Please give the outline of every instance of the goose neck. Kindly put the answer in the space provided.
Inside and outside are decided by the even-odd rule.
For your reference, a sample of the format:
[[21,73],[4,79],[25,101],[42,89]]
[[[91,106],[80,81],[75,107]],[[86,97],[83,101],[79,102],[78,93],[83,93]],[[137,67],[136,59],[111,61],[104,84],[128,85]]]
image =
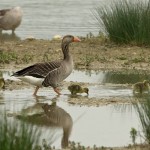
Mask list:
[[69,56],[69,43],[62,43],[62,50],[64,57],[64,59],[67,59]]

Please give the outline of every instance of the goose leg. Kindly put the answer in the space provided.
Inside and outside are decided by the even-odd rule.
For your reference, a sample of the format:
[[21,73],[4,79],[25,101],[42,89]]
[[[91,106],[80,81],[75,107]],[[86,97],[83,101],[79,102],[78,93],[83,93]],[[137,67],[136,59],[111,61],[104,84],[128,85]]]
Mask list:
[[59,95],[61,95],[61,93],[60,93],[58,88],[53,88],[55,92]]
[[12,35],[15,35],[15,29],[12,29]]
[[39,88],[39,86],[37,86],[33,94],[35,97]]

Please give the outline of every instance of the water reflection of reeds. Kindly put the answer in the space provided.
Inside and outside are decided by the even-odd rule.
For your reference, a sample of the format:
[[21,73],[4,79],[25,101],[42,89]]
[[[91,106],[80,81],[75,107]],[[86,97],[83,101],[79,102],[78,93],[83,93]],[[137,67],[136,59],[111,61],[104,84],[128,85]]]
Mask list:
[[136,103],[134,105],[135,108],[139,117],[140,123],[141,123],[141,127],[143,132],[145,142],[148,144],[150,144],[150,98],[148,97],[146,98],[142,101],[140,100]]
[[125,72],[115,72],[111,71],[113,72],[109,71],[111,72],[107,72],[104,77],[103,82],[104,83],[108,83],[123,84],[127,84],[125,83],[131,84],[141,81],[146,80],[150,80],[150,77],[148,73],[146,73],[142,72],[142,73],[137,71],[127,72],[129,71]]
[[0,119],[0,138],[0,149],[3,150],[29,150],[33,149],[36,144],[38,144],[39,140],[40,131],[36,128],[30,125],[30,126],[22,122],[18,122],[16,119],[12,120],[8,119],[5,112],[7,110],[3,110],[3,112],[1,112]]

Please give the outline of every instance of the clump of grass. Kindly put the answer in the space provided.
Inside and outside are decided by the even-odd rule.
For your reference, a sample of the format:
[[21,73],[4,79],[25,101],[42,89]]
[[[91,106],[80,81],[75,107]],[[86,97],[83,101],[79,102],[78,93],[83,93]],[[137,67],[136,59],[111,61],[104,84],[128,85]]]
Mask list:
[[146,61],[144,57],[139,57],[141,58],[133,58],[131,61],[134,63],[145,62]]
[[101,28],[104,27],[104,31],[113,42],[118,43],[133,43],[145,45],[150,45],[150,0],[148,1],[143,1],[137,0],[139,1],[132,1],[123,0],[119,1],[114,1],[113,4],[109,5],[110,6],[97,7],[95,13],[94,11],[94,16],[95,16]]
[[128,59],[124,56],[120,56],[118,57],[117,58],[117,59],[121,60],[125,60]]
[[137,130],[135,128],[131,128],[130,133],[130,137],[132,138],[132,142],[135,146],[136,142],[137,134]]
[[94,57],[92,56],[89,55],[91,54],[86,54],[84,58],[82,58],[82,60],[85,66],[88,67],[89,67],[94,60]]
[[42,141],[42,145],[40,146],[41,145],[36,145],[34,149],[35,150],[55,150],[55,146],[51,147],[53,146],[48,145],[47,141],[45,140],[47,139],[43,139]]
[[50,61],[51,60],[50,57],[51,59],[50,55],[51,56],[50,52],[51,54],[50,49],[49,49],[44,53],[43,57],[43,61],[46,62]]
[[10,63],[12,61],[16,61],[18,57],[17,57],[16,53],[12,52],[5,51],[4,53],[4,51],[0,51],[0,63]]
[[28,63],[33,60],[33,55],[25,54],[23,58],[22,59],[24,63]]
[[96,60],[102,63],[107,62],[107,60],[105,56],[101,56],[95,55],[95,60]]
[[20,123],[22,124],[15,122],[16,123],[9,122],[11,121],[7,119],[6,114],[4,114],[0,116],[1,117],[0,120],[0,150],[32,150],[34,147],[38,142],[39,132],[37,132],[37,129],[32,126],[26,125],[28,124]]

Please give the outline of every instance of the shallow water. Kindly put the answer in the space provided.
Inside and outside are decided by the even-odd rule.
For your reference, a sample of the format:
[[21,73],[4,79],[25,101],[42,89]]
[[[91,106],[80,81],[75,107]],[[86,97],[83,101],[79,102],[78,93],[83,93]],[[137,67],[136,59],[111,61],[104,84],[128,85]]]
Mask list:
[[[107,106],[95,107],[80,106],[76,105],[72,105],[67,102],[70,97],[70,92],[66,89],[61,90],[63,94],[59,97],[55,97],[54,91],[50,88],[43,88],[39,90],[39,97],[33,97],[32,93],[34,89],[32,87],[23,89],[10,91],[11,90],[0,91],[0,111],[5,107],[8,113],[18,112],[22,111],[24,107],[29,114],[35,114],[41,111],[41,108],[35,106],[39,103],[47,103],[51,104],[52,101],[57,101],[57,105],[65,111],[71,115],[73,122],[73,127],[70,139],[76,142],[80,142],[86,146],[92,146],[95,144],[98,146],[124,146],[132,143],[130,136],[130,131],[132,127],[136,128],[137,130],[141,130],[139,121],[136,113],[134,109],[131,105],[127,104],[122,105],[120,104],[112,104]],[[118,78],[120,82],[113,80],[112,74],[114,76],[116,76],[114,72],[92,71],[88,71],[74,70],[72,74],[66,79],[67,82],[74,81],[82,82],[87,83],[88,87],[90,91],[88,98],[97,97],[95,98],[108,97],[127,97],[134,98],[132,92],[131,88],[121,86],[122,80],[121,82],[122,73],[117,73]],[[52,144],[59,148],[61,144],[62,128],[51,126],[41,126],[37,125],[39,129],[42,129],[43,133],[41,138],[45,138],[48,140],[54,138],[54,143]],[[6,79],[11,79],[15,80],[15,78],[10,78],[10,72],[4,71],[2,76]],[[138,80],[147,77],[147,73],[140,78],[140,74],[136,73],[132,77]],[[122,82],[128,83],[128,80],[129,73],[125,74],[124,72],[124,79],[128,79],[127,80]],[[87,96],[84,94],[82,94],[81,98]],[[111,73],[111,81],[109,78]],[[141,142],[139,138],[137,142]],[[108,78],[106,76],[109,74]],[[106,78],[108,79],[106,83]]]
[[[14,0],[13,3],[8,0],[1,0],[1,4],[0,9],[9,8],[16,6],[21,6],[23,10],[24,14],[23,19],[21,25],[17,28],[16,33],[17,36],[23,39],[29,36],[34,36],[35,38],[50,39],[55,35],[62,35],[71,34],[81,36],[85,36],[90,32],[97,35],[99,31],[100,30],[96,24],[96,21],[92,13],[92,12],[96,6],[100,5],[107,4],[111,1],[107,0],[88,0],[84,1],[76,0],[77,1],[69,0],[57,0],[59,1],[51,0],[47,0],[43,1],[39,0],[35,0],[29,1],[31,0],[22,1],[18,0]],[[8,31],[7,33],[12,33]]]
[[[145,79],[150,80],[150,78],[149,74],[138,72],[124,72],[104,71],[99,70],[99,71],[88,70],[82,71],[84,70],[74,70],[69,77],[65,79],[65,81],[70,82],[79,82],[87,84],[87,86],[89,89],[89,98],[96,97],[96,98],[109,97],[133,97],[132,86],[134,83],[145,80]],[[14,80],[19,80],[14,77],[11,77],[12,72],[4,71],[2,71],[3,76],[5,80],[9,79]],[[64,88],[62,92],[67,95],[68,94],[70,94],[68,90]],[[131,86],[122,86],[122,84],[126,84]],[[85,97],[85,94],[81,94],[84,95]]]
[[[76,142],[82,142],[80,143],[87,146],[91,146],[95,144],[98,146],[121,146],[128,145],[131,141],[129,133],[131,128],[133,127],[139,130],[139,121],[135,112],[131,105],[118,105],[120,106],[113,105],[98,107],[91,107],[81,106],[83,107],[77,106],[69,105],[66,100],[67,97],[62,95],[58,98],[54,97],[54,94],[49,94],[52,93],[41,89],[40,94],[47,95],[39,97],[39,101],[42,103],[48,103],[50,104],[52,100],[57,99],[57,105],[69,113],[73,120],[73,128],[70,139]],[[5,91],[1,94],[1,100],[0,111],[5,106],[6,110],[10,113],[14,112],[19,112],[24,108],[28,109],[27,113],[32,114],[39,112],[39,108],[35,107],[36,103],[36,99],[31,95],[32,89],[26,89],[24,90]],[[40,127],[38,128],[44,131],[42,137],[46,138],[48,140],[52,138],[49,133],[54,132],[55,136],[60,137],[52,144],[59,148],[62,134],[61,128],[47,127]],[[139,143],[139,138],[138,141]]]
[[150,80],[150,75],[143,71],[142,73],[138,71],[133,71],[135,70],[122,72],[118,71],[103,71],[99,70],[95,71],[91,70],[84,70],[86,71],[80,70],[74,70],[71,74],[66,80],[67,81],[82,82],[89,83],[106,84],[104,83],[121,84],[133,84],[140,81],[146,80]]
[[[96,71],[90,71],[89,73],[89,70],[85,71],[78,70],[74,70],[72,73],[65,81],[70,82],[78,82],[90,84],[86,86],[89,88],[89,98],[94,97],[100,98],[105,97],[114,97],[112,96],[119,97],[128,97],[133,96],[132,90],[131,87],[126,87],[121,85],[122,83],[122,81],[117,72],[116,71],[116,75],[114,72],[106,72],[100,71],[94,72]],[[3,76],[5,80],[9,79],[14,80],[19,80],[14,77],[10,77],[10,76],[12,73],[7,71],[3,71]],[[126,79],[128,80],[129,73],[123,75],[128,77],[124,77],[124,79],[123,83],[130,83],[124,80]],[[68,90],[64,88],[62,92],[65,94],[70,94]],[[113,76],[116,76],[117,73],[118,80],[116,83],[116,79],[114,80],[113,81]],[[107,77],[107,74],[112,74],[111,79],[109,79],[109,76]],[[133,78],[135,78],[136,74],[133,74]],[[110,83],[110,85],[106,85],[109,83]],[[122,74],[119,75],[122,77]],[[107,82],[106,78],[107,79],[109,80]],[[137,81],[139,81],[138,79],[137,77]],[[139,76],[139,74],[136,75]],[[85,95],[84,93],[83,95]],[[132,74],[131,75],[132,77]]]

